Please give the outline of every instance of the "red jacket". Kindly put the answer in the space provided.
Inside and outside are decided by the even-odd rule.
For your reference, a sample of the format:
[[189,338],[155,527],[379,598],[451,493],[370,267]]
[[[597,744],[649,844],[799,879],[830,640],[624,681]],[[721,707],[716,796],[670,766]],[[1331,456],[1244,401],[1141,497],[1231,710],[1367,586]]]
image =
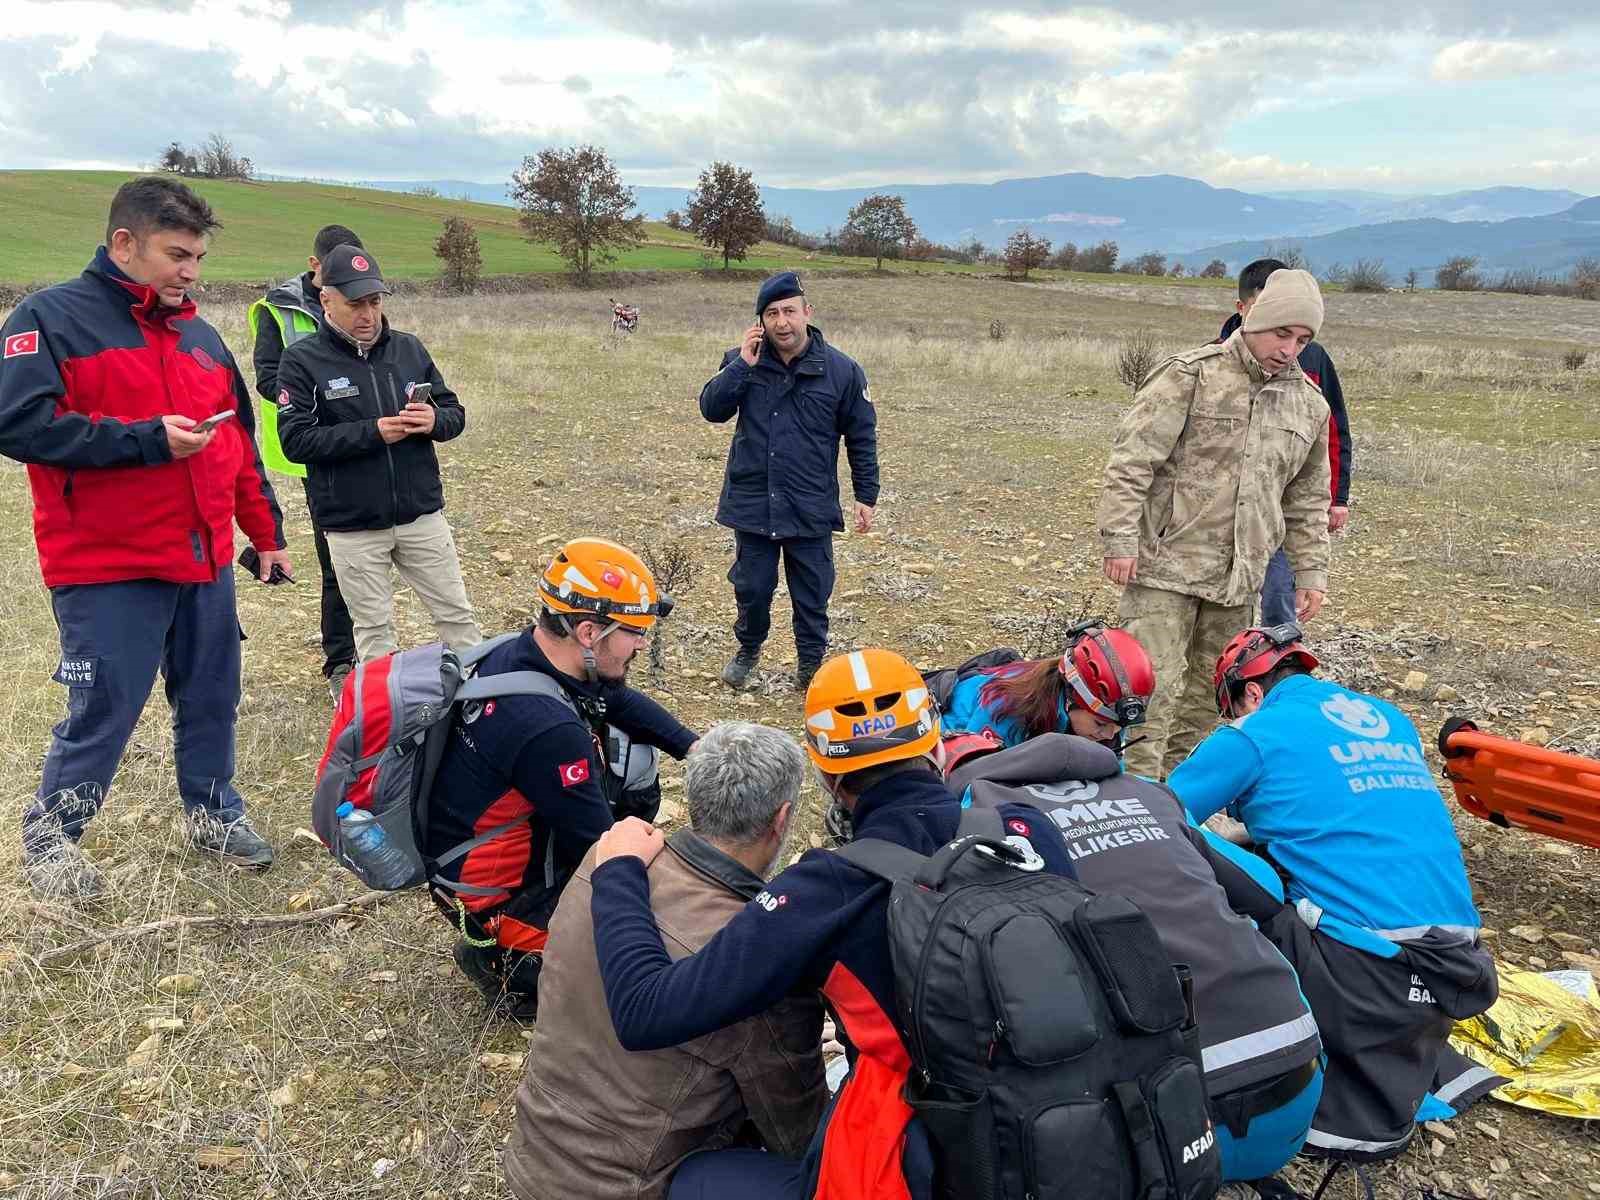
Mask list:
[[[127,279],[102,248],[80,277],[24,298],[0,331],[0,453],[27,464],[34,503],[35,537],[44,581],[48,587],[147,578],[183,583],[211,582],[232,563],[235,517],[259,552],[284,547],[281,514],[255,448],[253,407],[234,358],[215,329],[197,316],[192,300],[176,308],[163,307],[153,289]],[[238,417],[221,425],[204,452],[174,462],[160,417],[168,413],[203,418],[232,408]]]

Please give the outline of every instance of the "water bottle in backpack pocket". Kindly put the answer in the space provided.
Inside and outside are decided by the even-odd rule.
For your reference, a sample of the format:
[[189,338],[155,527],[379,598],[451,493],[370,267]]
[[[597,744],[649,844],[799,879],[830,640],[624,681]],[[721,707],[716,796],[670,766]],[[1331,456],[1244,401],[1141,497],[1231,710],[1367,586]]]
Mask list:
[[414,872],[413,862],[386,835],[383,827],[371,812],[355,808],[348,800],[337,808],[338,836],[335,852],[362,880],[374,888],[393,890],[409,886]]

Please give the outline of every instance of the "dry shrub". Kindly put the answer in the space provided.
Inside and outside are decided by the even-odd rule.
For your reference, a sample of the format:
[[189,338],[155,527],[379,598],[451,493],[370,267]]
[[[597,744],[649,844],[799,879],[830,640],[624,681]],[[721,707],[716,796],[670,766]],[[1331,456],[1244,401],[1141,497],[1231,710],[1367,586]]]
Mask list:
[[1123,337],[1117,356],[1117,373],[1123,383],[1136,392],[1144,383],[1160,360],[1155,333],[1148,329],[1139,329]]

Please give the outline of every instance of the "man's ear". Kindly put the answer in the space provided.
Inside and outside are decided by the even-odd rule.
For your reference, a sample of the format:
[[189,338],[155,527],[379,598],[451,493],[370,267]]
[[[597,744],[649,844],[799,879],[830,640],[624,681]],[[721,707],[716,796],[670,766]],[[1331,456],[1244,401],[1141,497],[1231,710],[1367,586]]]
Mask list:
[[785,802],[774,816],[770,832],[775,840],[781,841],[788,828],[793,812],[793,802]]
[[309,272],[314,275],[318,273],[320,266],[320,261],[316,255],[310,255],[307,260]]
[[137,252],[138,238],[131,230],[124,228],[114,230],[108,242],[107,249],[112,259],[120,264],[126,264]]

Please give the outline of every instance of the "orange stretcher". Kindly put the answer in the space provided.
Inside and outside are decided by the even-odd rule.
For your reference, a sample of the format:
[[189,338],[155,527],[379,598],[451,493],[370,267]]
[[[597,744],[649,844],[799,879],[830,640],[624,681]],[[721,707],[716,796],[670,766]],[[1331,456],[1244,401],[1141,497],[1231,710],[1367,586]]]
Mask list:
[[1600,849],[1600,761],[1526,744],[1479,731],[1471,721],[1455,716],[1440,729],[1438,744],[1445,761],[1445,771],[1461,807],[1471,814],[1501,826],[1525,829]]

